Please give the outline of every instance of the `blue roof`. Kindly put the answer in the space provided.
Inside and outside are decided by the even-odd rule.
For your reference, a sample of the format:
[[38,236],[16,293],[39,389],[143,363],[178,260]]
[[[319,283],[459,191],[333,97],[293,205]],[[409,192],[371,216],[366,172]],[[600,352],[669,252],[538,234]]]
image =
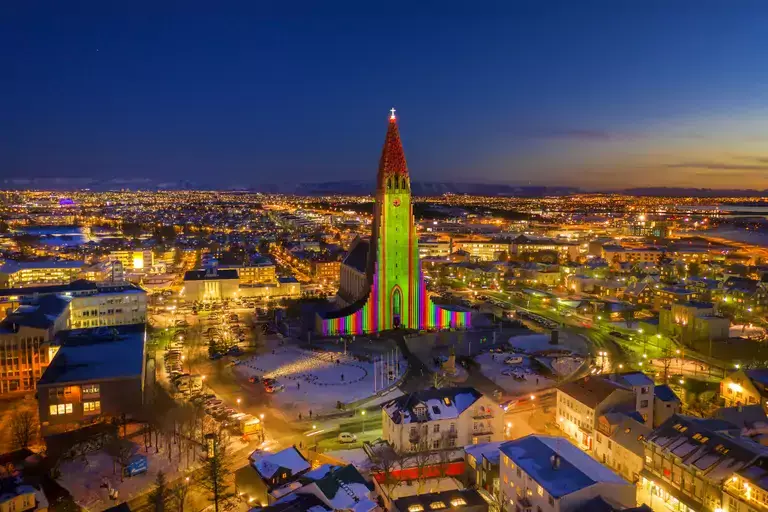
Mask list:
[[655,396],[662,401],[665,402],[679,401],[679,399],[671,388],[667,385],[659,385],[655,387],[654,392]]
[[37,385],[49,385],[140,377],[143,372],[145,356],[145,324],[138,324],[110,329],[98,328],[81,331],[69,331],[61,347],[39,381]]
[[[540,485],[554,498],[559,498],[586,488],[599,482],[603,482],[626,485],[631,485],[618,475],[582,451],[565,438],[539,435],[531,435],[502,444],[501,451]],[[556,454],[561,458],[559,467],[555,470],[550,458]]]
[[504,442],[491,442],[465,446],[464,449],[465,453],[471,455],[479,462],[480,462],[483,456],[491,462],[498,462],[500,458],[500,453],[499,449]]
[[768,369],[761,368],[759,369],[750,369],[745,371],[745,373],[749,379],[755,381],[764,385],[768,385]]

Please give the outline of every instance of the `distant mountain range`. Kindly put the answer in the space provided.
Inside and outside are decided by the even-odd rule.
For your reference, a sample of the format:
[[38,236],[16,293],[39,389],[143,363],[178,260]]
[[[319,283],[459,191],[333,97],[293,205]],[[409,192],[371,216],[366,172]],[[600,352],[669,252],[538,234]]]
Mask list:
[[[121,179],[63,178],[17,178],[0,180],[0,190],[21,190],[28,189],[62,191],[71,191],[88,189],[96,191],[133,190],[239,190],[252,192],[315,195],[341,194],[358,195],[372,194],[375,184],[373,180],[352,180],[310,183],[283,184],[233,185],[223,187],[221,183],[215,184],[200,183],[188,180],[170,181],[158,181],[147,178]],[[413,182],[412,193],[419,196],[438,196],[446,193],[494,196],[536,197],[569,195],[589,191],[576,187],[554,186],[516,185],[481,183],[432,182]],[[740,189],[718,189],[671,187],[642,187],[611,191],[638,196],[694,197],[768,197],[768,190]]]

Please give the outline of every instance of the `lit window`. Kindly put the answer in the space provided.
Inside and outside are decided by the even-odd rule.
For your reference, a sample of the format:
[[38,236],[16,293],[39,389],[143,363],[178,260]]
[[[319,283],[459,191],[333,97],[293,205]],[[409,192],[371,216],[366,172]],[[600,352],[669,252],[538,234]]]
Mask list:
[[462,498],[455,498],[450,502],[453,507],[463,506],[466,505],[466,501]]
[[419,504],[415,504],[408,507],[408,512],[421,512],[424,510],[423,506]]
[[55,405],[51,405],[50,408],[50,415],[57,415],[57,406]]
[[537,486],[537,492],[539,496],[543,496],[543,489],[541,485]]
[[443,509],[447,507],[444,502],[440,501],[436,502],[434,502],[430,504],[430,509],[435,510]]

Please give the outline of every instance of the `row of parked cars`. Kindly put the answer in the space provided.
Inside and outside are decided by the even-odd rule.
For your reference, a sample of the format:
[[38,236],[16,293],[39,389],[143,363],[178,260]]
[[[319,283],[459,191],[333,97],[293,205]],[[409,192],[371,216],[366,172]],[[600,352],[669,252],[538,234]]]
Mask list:
[[276,379],[272,378],[265,377],[261,378],[257,376],[252,376],[248,379],[250,383],[257,384],[262,383],[266,392],[271,394],[284,390],[284,386],[282,384],[278,383]]

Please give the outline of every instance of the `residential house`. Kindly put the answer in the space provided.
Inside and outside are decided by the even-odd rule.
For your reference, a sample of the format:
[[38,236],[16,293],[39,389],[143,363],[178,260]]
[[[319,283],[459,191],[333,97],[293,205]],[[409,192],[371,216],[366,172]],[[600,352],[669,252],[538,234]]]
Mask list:
[[573,512],[585,510],[584,505],[599,495],[623,507],[635,506],[635,487],[566,439],[559,437],[530,435],[502,444],[501,449],[501,490],[510,511],[532,511]]
[[473,388],[447,388],[443,389],[431,389],[407,394],[385,403],[382,408],[383,439],[390,443],[396,452],[421,451],[457,447],[502,440],[503,436],[503,419],[501,409],[491,400]]
[[638,420],[637,413],[628,414],[613,412],[603,415],[598,420],[594,453],[597,459],[615,471],[628,481],[634,483],[638,481],[644,465],[644,439],[653,431],[649,426]]

